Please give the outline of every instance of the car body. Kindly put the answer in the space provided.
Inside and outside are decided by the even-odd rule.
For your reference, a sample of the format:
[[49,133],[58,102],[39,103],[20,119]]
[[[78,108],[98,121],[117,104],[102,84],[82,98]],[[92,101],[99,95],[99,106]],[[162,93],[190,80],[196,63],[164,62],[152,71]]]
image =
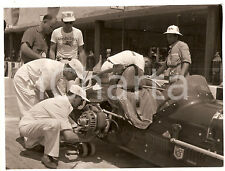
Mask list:
[[100,113],[105,112],[106,116],[112,120],[110,127],[105,135],[97,136],[102,140],[116,145],[117,146],[158,166],[165,167],[204,166],[211,166],[215,167],[219,166],[223,166],[223,108],[222,104],[215,100],[210,90],[204,77],[200,76],[191,76],[188,82],[188,98],[181,100],[170,100],[168,104],[162,108],[161,108],[153,115],[153,119],[147,128],[141,129],[134,125],[126,116],[124,111],[125,111],[119,103],[110,102],[110,100],[106,98],[100,100],[95,100],[94,95],[92,95],[92,105],[98,103],[100,107],[99,113],[95,111],[96,115],[96,124],[100,123],[99,118],[102,116],[97,114]]

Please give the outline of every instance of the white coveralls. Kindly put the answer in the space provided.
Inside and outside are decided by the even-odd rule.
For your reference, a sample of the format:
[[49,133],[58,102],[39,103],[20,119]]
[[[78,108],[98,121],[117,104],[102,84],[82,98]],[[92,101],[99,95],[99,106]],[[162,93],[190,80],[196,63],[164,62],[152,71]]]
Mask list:
[[20,135],[25,137],[25,148],[31,148],[39,144],[44,145],[44,153],[50,156],[57,157],[59,156],[60,135],[60,131],[69,129],[73,129],[69,121],[69,114],[72,112],[73,108],[68,99],[67,96],[59,96],[47,99],[33,106],[29,111],[25,112],[25,114],[20,121],[19,126]]
[[145,62],[143,56],[135,52],[128,50],[126,50],[107,58],[107,61],[103,63],[102,68],[101,66],[101,71],[103,71],[109,69],[113,67],[113,64],[131,65],[133,64],[137,66],[143,71],[144,71]]
[[58,80],[62,78],[63,74],[64,64],[60,62],[49,59],[37,59],[39,60],[35,60],[23,65],[16,73],[14,77],[14,84],[17,96],[18,103],[21,114],[24,115],[24,112],[29,110],[29,109],[40,101],[40,95],[44,95],[39,93],[40,92],[45,92],[45,90],[52,90],[54,95],[54,91],[55,93],[57,89],[57,84]]

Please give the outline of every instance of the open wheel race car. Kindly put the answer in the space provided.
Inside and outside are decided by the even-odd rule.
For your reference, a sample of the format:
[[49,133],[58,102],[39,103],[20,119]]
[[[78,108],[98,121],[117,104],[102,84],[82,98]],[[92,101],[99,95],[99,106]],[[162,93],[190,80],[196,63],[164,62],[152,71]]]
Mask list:
[[[138,97],[135,95],[136,91],[125,90],[121,87],[115,88],[114,97],[120,96],[123,91],[127,92],[127,98],[119,98],[111,99],[105,95],[109,85],[102,83],[103,88],[101,92],[104,97],[100,101],[97,97],[96,92],[88,93],[91,101],[85,108],[85,111],[78,117],[73,119],[87,132],[94,134],[99,138],[106,142],[114,144],[119,147],[156,165],[163,167],[198,166],[223,166],[223,115],[222,104],[217,102],[212,95],[204,77],[196,75],[187,77],[187,82],[188,90],[186,99],[176,100],[167,99],[165,103],[158,102],[151,94],[153,90],[143,86],[139,91]],[[157,90],[159,94],[161,90]]]

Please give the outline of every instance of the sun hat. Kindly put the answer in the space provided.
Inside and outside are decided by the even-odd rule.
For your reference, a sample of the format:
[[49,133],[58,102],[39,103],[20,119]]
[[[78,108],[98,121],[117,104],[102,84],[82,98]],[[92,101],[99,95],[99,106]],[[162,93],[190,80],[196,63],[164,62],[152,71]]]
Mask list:
[[72,59],[72,60],[68,62],[68,65],[73,69],[74,69],[78,77],[83,80],[84,76],[83,78],[84,71],[84,68],[80,61],[77,59]]
[[182,36],[182,35],[179,30],[178,26],[172,25],[168,27],[166,32],[162,33],[165,34],[177,34]]
[[77,85],[72,85],[69,90],[70,92],[81,97],[83,99],[89,102],[89,101],[86,97],[86,91],[79,86]]

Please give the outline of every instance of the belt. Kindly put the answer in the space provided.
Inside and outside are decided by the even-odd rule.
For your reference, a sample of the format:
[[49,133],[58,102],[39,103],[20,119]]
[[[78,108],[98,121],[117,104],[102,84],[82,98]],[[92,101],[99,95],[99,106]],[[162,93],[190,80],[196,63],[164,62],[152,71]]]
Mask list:
[[180,63],[176,65],[166,65],[170,68],[175,68],[180,65],[182,64]]
[[60,57],[55,58],[59,61],[62,60],[66,60],[71,61],[72,59],[73,58],[68,58]]
[[114,63],[109,59],[106,60],[114,65]]

